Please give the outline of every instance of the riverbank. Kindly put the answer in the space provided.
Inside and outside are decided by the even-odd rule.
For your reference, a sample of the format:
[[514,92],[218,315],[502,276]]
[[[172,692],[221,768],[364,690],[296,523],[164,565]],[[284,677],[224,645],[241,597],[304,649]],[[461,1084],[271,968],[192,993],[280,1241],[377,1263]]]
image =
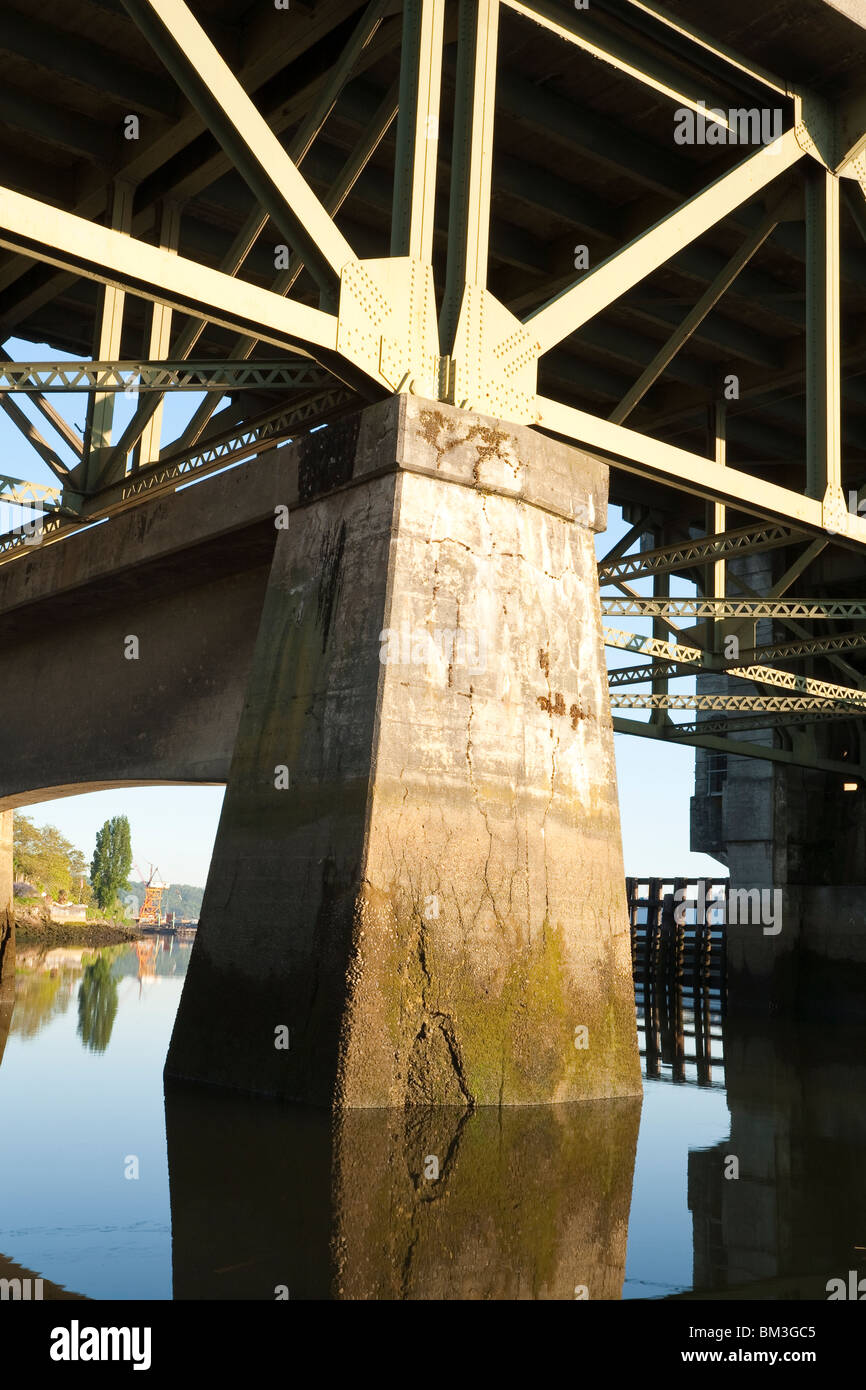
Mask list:
[[59,945],[68,944],[98,946],[107,946],[136,940],[141,936],[136,926],[108,920],[58,923],[50,921],[43,914],[17,908],[15,916],[16,924],[16,940],[22,944]]

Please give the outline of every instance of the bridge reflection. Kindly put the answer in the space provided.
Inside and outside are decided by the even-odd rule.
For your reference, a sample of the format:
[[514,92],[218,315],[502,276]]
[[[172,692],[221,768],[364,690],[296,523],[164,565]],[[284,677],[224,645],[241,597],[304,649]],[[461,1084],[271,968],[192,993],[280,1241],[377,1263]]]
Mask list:
[[866,1198],[862,1179],[866,1168],[866,1030],[862,1026],[824,1027],[752,1021],[747,1031],[728,1027],[725,1042],[727,1095],[731,1118],[730,1138],[710,1148],[689,1153],[688,1196],[694,1231],[694,1296],[782,1299],[825,1298],[828,1279],[866,1276]]
[[641,1101],[633,1098],[564,1105],[462,1111],[458,1109],[352,1110],[339,1118],[241,1097],[226,1098],[172,1085],[166,1094],[166,1126],[170,1170],[175,1298],[273,1299],[281,1285],[292,1299],[619,1299],[624,1277],[628,1220]]
[[0,1062],[1,1064],[10,1030],[15,1001],[16,983],[15,965],[16,957],[14,926],[5,931],[0,923]]

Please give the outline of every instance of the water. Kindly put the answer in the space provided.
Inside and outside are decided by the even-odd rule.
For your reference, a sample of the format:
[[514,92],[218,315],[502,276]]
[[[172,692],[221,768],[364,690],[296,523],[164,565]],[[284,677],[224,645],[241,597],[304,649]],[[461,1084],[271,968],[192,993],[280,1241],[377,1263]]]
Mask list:
[[655,1298],[732,1293],[749,1298],[825,1297],[826,1280],[863,1267],[866,1230],[862,1175],[866,1166],[866,1048],[862,1031],[725,1025],[706,1014],[701,1065],[689,1011],[651,1017],[650,1047],[640,1015],[642,1048],[653,1076],[645,1081],[643,1100],[490,1112],[353,1112],[334,1134],[326,1114],[180,1087],[163,1094],[162,1067],[191,948],[166,938],[105,951],[19,949],[11,1024],[0,1000],[0,1275],[31,1273],[60,1288],[95,1299],[342,1297],[379,1298]]

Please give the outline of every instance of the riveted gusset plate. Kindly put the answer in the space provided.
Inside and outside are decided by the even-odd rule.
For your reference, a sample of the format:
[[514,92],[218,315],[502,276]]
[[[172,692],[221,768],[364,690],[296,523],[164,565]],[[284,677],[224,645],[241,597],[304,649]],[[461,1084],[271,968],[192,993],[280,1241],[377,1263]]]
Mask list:
[[394,391],[411,390],[417,394],[435,398],[438,394],[439,346],[432,267],[407,256],[351,262],[344,267],[341,278],[337,344],[338,350],[377,381]]
[[451,375],[451,401],[458,406],[519,423],[535,423],[537,419],[535,400],[540,346],[531,331],[488,291],[479,285],[468,284],[465,288],[455,337]]
[[795,137],[801,149],[828,169],[834,170],[838,162],[838,123],[836,114],[829,103],[812,94],[803,94],[795,97]]

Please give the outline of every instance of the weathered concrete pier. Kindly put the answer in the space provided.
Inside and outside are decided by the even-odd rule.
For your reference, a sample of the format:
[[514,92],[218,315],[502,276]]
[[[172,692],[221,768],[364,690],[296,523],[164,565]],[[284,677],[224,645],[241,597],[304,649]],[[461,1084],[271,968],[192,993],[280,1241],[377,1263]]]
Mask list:
[[[101,786],[226,782],[226,799],[193,958],[168,1061],[168,1075],[343,1107],[520,1105],[635,1092],[638,1074],[611,730],[700,749],[696,843],[728,858],[743,886],[790,892],[788,925],[729,957],[768,1007],[798,1007],[797,969],[863,963],[864,556],[866,231],[866,42],[851,4],[777,0],[757,20],[750,0],[710,12],[702,0],[594,0],[588,11],[543,0],[304,0],[287,10],[216,0],[200,15],[180,0],[86,0],[37,26],[17,0],[0,22],[5,77],[0,152],[0,325],[63,359],[0,362],[0,406],[35,453],[39,478],[0,476],[0,501],[14,509],[0,538],[0,811]],[[596,568],[592,540],[605,524],[608,486],[629,527]],[[89,402],[81,433],[51,402],[52,393],[85,391]],[[180,429],[163,407],[184,390],[204,393]],[[648,659],[610,672],[605,690],[603,645]],[[0,922],[9,912],[9,853],[0,843]],[[652,637],[606,625],[618,617],[651,621]],[[824,850],[807,849],[819,806]],[[698,691],[678,694],[673,681],[698,675]],[[116,393],[135,396],[121,429]],[[27,394],[40,426],[14,402]],[[849,925],[824,931],[826,911]]]
[[[397,397],[288,451],[291,524],[277,539],[196,945],[167,1063],[168,1073],[321,1102],[336,1094],[344,1105],[515,1104],[626,1094],[639,1086],[615,773],[592,539],[606,523],[606,470],[586,455],[522,429],[416,398]],[[454,635],[447,653],[432,638],[444,630]],[[288,1029],[289,1046],[274,1046],[278,1026]],[[391,639],[408,628],[411,644]]]

